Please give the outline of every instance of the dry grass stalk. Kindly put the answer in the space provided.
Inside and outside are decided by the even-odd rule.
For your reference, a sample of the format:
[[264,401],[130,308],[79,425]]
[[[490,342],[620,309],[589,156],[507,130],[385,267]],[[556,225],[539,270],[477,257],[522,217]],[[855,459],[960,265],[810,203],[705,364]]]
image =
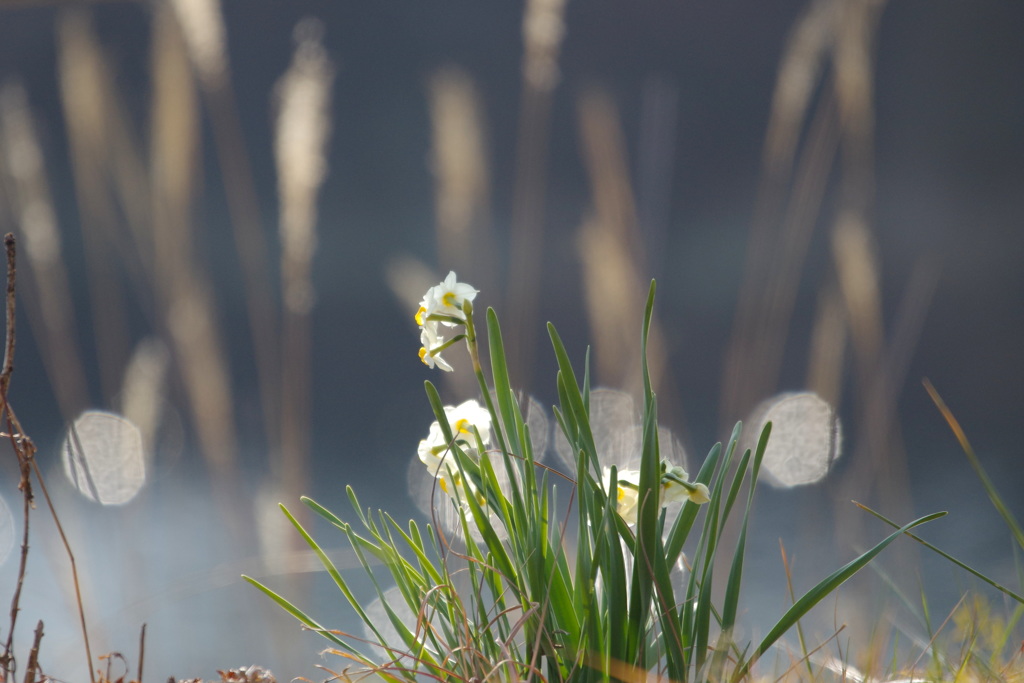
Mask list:
[[143,453],[148,458],[147,467],[152,457],[158,431],[161,423],[166,390],[166,377],[170,360],[168,350],[161,340],[155,337],[147,337],[138,342],[125,370],[120,397],[120,413],[138,428],[143,440]]
[[635,388],[636,373],[621,360],[635,356],[639,350],[639,339],[635,339],[642,317],[635,303],[641,300],[640,277],[634,243],[636,216],[625,156],[625,145],[613,106],[606,93],[592,90],[581,97],[578,107],[583,150],[590,179],[594,214],[581,225],[578,241],[583,269],[584,292],[593,340],[596,377],[600,383],[611,386]]
[[[872,93],[870,82],[872,44],[879,2],[855,0],[820,0],[811,4],[795,25],[780,65],[764,149],[763,172],[748,248],[747,260],[723,389],[723,419],[729,421],[744,414],[754,402],[775,390],[781,360],[786,344],[797,288],[838,144],[843,150],[840,188],[844,194],[839,223],[851,216],[867,225],[872,171]],[[827,59],[831,56],[830,76],[819,85],[823,89],[816,106],[812,101]],[[881,337],[864,327],[856,341],[864,351],[864,335]],[[805,121],[812,108],[817,109],[805,133]],[[782,211],[785,195],[789,194],[788,207]],[[866,324],[863,316],[855,323]]]
[[757,238],[752,230],[740,298],[726,365],[726,375],[723,391],[722,421],[730,422],[741,417],[759,400],[775,391],[796,298],[800,277],[816,224],[838,144],[838,126],[834,102],[820,102],[808,132],[808,142],[801,150],[792,192],[782,217],[761,251],[756,252],[751,248]]
[[28,307],[31,322],[43,349],[43,361],[62,415],[68,421],[89,403],[84,372],[78,352],[76,327],[66,269],[63,262],[61,239],[43,160],[25,91],[20,82],[10,82],[0,88],[0,148],[3,152],[2,166],[12,185],[11,202],[19,232],[23,236],[25,251],[33,279],[35,304]]
[[[280,205],[281,272],[284,301],[280,424],[281,436],[279,459],[275,463],[275,479],[281,482],[282,494],[286,500],[297,500],[308,486],[310,379],[310,313],[315,299],[311,270],[317,239],[315,230],[317,221],[316,198],[327,171],[326,148],[330,130],[330,89],[334,71],[321,43],[323,27],[317,20],[304,19],[295,28],[296,48],[291,65],[277,84],[278,111],[274,144]],[[296,537],[290,536],[295,543],[302,542]]]
[[317,241],[315,230],[317,220],[316,197],[327,171],[326,147],[330,130],[329,100],[333,69],[321,43],[322,24],[306,18],[295,29],[297,46],[290,69],[277,83],[278,112],[275,130],[274,150],[278,174],[278,190],[280,201],[279,225],[282,248],[282,274],[285,309],[297,314],[307,314],[312,308],[314,295],[309,271]]
[[184,42],[167,5],[162,5],[154,12],[151,50],[152,96],[150,104],[150,124],[151,226],[154,255],[153,284],[159,301],[168,306],[183,281],[190,278],[193,270],[193,244],[195,240],[193,210],[198,175],[200,171],[198,105],[194,81],[184,49]]
[[[880,274],[870,229],[873,194],[873,56],[878,17],[885,3],[880,0],[817,0],[801,15],[789,39],[780,65],[765,143],[762,174],[749,241],[742,288],[723,381],[722,420],[728,422],[743,417],[750,406],[776,389],[801,274],[816,225],[832,224],[833,262],[843,318],[840,324],[835,301],[821,302],[808,378],[816,390],[841,397],[842,346],[849,337],[853,351],[858,426],[853,465],[846,471],[838,499],[847,500],[851,489],[874,492],[890,510],[897,510],[906,498],[905,466],[894,410],[898,389],[890,380],[904,375],[908,354],[895,350],[886,356]],[[856,513],[844,504],[837,510],[839,533],[847,542],[860,543],[863,537]],[[821,208],[833,167],[839,166],[839,202],[834,216],[821,216]],[[895,324],[915,329],[923,311],[903,312],[911,318]],[[925,297],[915,297],[919,305],[926,305]]]
[[[723,379],[721,413],[723,424],[736,419],[773,391],[790,312],[775,308],[795,298],[795,284],[791,274],[786,282],[781,279],[781,272],[799,273],[804,255],[795,258],[780,242],[781,225],[794,225],[792,213],[795,207],[804,208],[800,234],[806,235],[813,223],[837,138],[831,101],[825,95],[825,103],[818,103],[815,119],[807,133],[808,140],[801,164],[806,171],[793,185],[804,193],[802,199],[790,199],[790,215],[783,218],[799,144],[812,103],[812,98],[833,40],[837,9],[836,0],[819,0],[810,4],[797,21],[786,43],[778,70],[762,157],[762,170],[743,270],[743,278]],[[784,269],[780,261],[789,261]]]
[[595,380],[604,385],[625,388],[628,392],[635,389],[636,372],[632,365],[623,364],[622,359],[635,356],[636,335],[627,332],[637,329],[641,312],[634,309],[638,297],[628,296],[637,290],[638,273],[632,260],[623,254],[618,226],[608,223],[594,215],[581,223],[577,239],[577,246],[583,267],[583,288],[588,320],[590,325],[595,365]]
[[874,189],[874,40],[880,15],[886,0],[846,0],[840,4],[834,51],[834,68],[837,98],[843,135],[843,198],[847,208],[867,215],[873,205]]
[[83,11],[67,11],[61,17],[58,40],[61,99],[64,109],[86,258],[88,266],[93,325],[102,394],[109,399],[117,390],[121,368],[128,354],[127,327],[124,317],[124,295],[112,257],[117,251],[118,237],[114,230],[119,221],[106,181],[109,173],[109,152],[114,125],[120,118],[116,112],[113,79],[88,17]]
[[558,55],[564,34],[565,0],[530,0],[526,7],[523,25],[524,48],[522,84],[517,138],[516,171],[512,209],[509,266],[510,280],[515,285],[508,287],[507,317],[511,340],[507,340],[506,349],[511,370],[528,387],[536,349],[537,309],[541,287],[541,254],[543,241],[544,199],[546,180],[546,158],[550,119],[551,95],[558,81]]
[[[154,16],[154,38],[152,46],[152,70],[154,81],[151,127],[153,241],[157,248],[156,287],[170,348],[183,385],[200,448],[209,467],[224,518],[237,540],[253,536],[236,477],[239,459],[232,387],[227,357],[217,319],[216,305],[209,281],[197,257],[193,207],[200,164],[199,103],[195,79],[186,47],[193,47],[166,4]],[[203,62],[197,73],[208,78],[220,72]],[[253,340],[256,348],[272,344],[274,337]],[[277,415],[273,424],[267,426],[268,433],[276,433]],[[261,390],[272,386],[261,381]],[[264,299],[262,308],[271,310]]]
[[[29,518],[34,505],[32,478],[33,473],[48,507],[69,561],[82,633],[90,680],[95,683],[89,637],[75,557],[60,519],[57,514],[35,457],[37,450],[32,440],[24,431],[9,400],[9,390],[14,368],[16,345],[16,242],[13,234],[7,233],[4,238],[7,271],[5,304],[6,324],[3,367],[0,371],[0,415],[6,428],[0,435],[8,439],[18,462],[20,477],[18,487],[22,494],[24,503],[23,518],[23,538],[17,583],[12,601],[9,634],[0,657],[4,683],[10,681],[13,670],[13,638],[29,550]],[[30,680],[34,670],[38,668],[38,652],[42,634],[42,622],[38,622],[26,672],[26,680]]]
[[279,363],[277,307],[267,304],[277,299],[265,274],[270,271],[262,218],[255,190],[247,146],[241,134],[242,129],[231,80],[226,48],[226,33],[218,0],[175,0],[172,6],[184,36],[187,49],[198,74],[207,106],[234,236],[235,248],[242,270],[246,294],[246,306],[255,358],[266,439],[274,448],[279,442]]
[[[150,294],[149,279],[153,262],[153,248],[149,227],[149,180],[139,143],[115,76],[95,33],[89,11],[81,8],[62,12],[58,26],[59,68],[61,91],[83,231],[87,249],[102,252],[90,261],[90,282],[96,281],[91,270],[104,265],[102,276],[110,279],[94,285],[121,296],[120,275],[124,272],[134,280],[133,296],[144,298]],[[104,379],[105,399],[111,399],[111,388],[116,389],[120,363],[127,357],[129,343],[120,319],[121,302],[108,302],[105,307],[115,309],[105,315],[120,325],[108,335],[116,342],[117,354],[110,353],[110,379]]]
[[827,287],[819,293],[816,318],[812,333],[806,384],[807,388],[817,394],[831,405],[838,405],[843,385],[843,370],[847,344],[847,331],[842,302],[835,287]]
[[226,32],[218,0],[172,0],[170,6],[181,28],[186,41],[188,52],[201,78],[208,87],[221,88],[226,86],[228,78],[228,70],[226,52]]
[[[771,105],[771,113],[766,133],[762,159],[764,171],[761,190],[758,197],[759,202],[779,207],[780,193],[790,177],[800,137],[814,92],[819,83],[832,40],[839,7],[835,0],[816,0],[809,4],[798,20],[786,41],[778,69]],[[756,223],[756,227],[763,227],[764,223]]]
[[481,109],[478,92],[470,76],[461,68],[449,66],[436,71],[429,80],[429,92],[432,129],[432,167],[436,185],[436,220],[440,271],[455,269],[465,280],[474,282],[483,291],[494,291],[493,274],[496,257],[493,253],[489,229],[490,181]]
[[854,348],[858,355],[863,369],[874,365],[877,361],[883,341],[881,310],[880,274],[874,241],[861,217],[851,213],[844,213],[837,220],[832,236],[833,255],[840,288],[849,324]]
[[[427,82],[432,130],[431,162],[435,185],[435,206],[438,273],[431,272],[429,279],[406,291],[412,300],[410,310],[414,310],[423,291],[437,282],[448,270],[455,270],[463,281],[471,281],[482,291],[498,291],[499,256],[495,253],[490,223],[490,182],[482,108],[474,82],[466,71],[456,66],[446,66],[433,73]],[[476,382],[472,373],[457,371],[445,375],[443,382],[459,394],[470,395],[476,392]],[[400,274],[398,279],[410,279]]]
[[[167,9],[155,13],[152,52],[154,83],[151,122],[151,137],[153,241],[157,256],[155,286],[163,320],[188,399],[201,448],[219,488],[230,501],[235,485],[237,450],[230,379],[217,325],[214,303],[206,277],[197,265],[191,228],[195,173],[198,163],[198,115],[191,73],[187,66],[181,34]],[[233,511],[228,518],[240,523],[239,512]]]
[[176,362],[186,390],[200,446],[208,464],[220,499],[226,502],[225,509],[233,511],[231,515],[240,525],[242,521],[237,506],[227,503],[239,492],[235,476],[238,458],[230,386],[212,306],[212,297],[204,278],[195,273],[190,280],[182,284],[179,290],[168,304],[166,323],[175,352]]
[[523,23],[524,50],[523,61],[523,81],[532,89],[543,91],[553,90],[559,80],[558,55],[565,31],[564,15],[565,9],[565,0],[527,0]]
[[[853,464],[844,477],[841,500],[864,491],[875,491],[880,506],[906,516],[912,511],[912,502],[909,496],[909,473],[896,413],[898,398],[905,384],[911,356],[919,338],[927,310],[938,279],[938,264],[930,258],[924,256],[915,266],[903,293],[888,341],[881,339],[875,357],[863,360],[864,352],[858,352],[860,395],[860,427]],[[862,539],[864,516],[851,513],[841,505],[839,519],[841,523],[840,533]],[[856,256],[856,249],[850,249],[843,258],[849,261],[870,256]],[[905,556],[914,554],[915,546],[894,549]],[[843,265],[846,270],[870,269],[870,265]],[[872,321],[871,305],[863,305]],[[847,301],[844,306],[848,311],[852,303]]]
[[[591,90],[581,97],[578,108],[582,146],[590,179],[594,215],[581,226],[578,243],[583,267],[584,292],[594,345],[597,375],[601,383],[633,390],[639,390],[641,378],[633,364],[623,364],[622,359],[634,357],[639,353],[639,340],[634,331],[641,326],[642,312],[635,303],[642,300],[645,287],[640,274],[646,271],[638,230],[635,205],[628,169],[627,156],[616,109],[606,92]],[[661,335],[656,321],[652,326],[650,346],[648,353],[652,381],[662,381],[665,361]]]

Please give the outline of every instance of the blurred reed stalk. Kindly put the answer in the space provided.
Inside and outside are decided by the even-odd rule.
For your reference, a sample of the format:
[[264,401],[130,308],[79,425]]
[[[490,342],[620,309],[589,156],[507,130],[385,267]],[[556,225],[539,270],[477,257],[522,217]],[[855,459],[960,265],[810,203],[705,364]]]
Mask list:
[[[876,0],[848,0],[840,4],[835,29],[833,55],[835,90],[841,135],[842,153],[840,205],[831,236],[835,267],[854,354],[859,430],[851,465],[841,483],[841,500],[861,492],[875,490],[877,503],[898,516],[912,512],[906,458],[896,418],[896,403],[909,359],[928,301],[927,267],[918,275],[926,280],[910,280],[904,301],[922,308],[913,312],[904,308],[892,326],[891,343],[896,352],[888,352],[881,292],[881,272],[875,239],[870,227],[874,198],[874,39],[884,2]],[[864,537],[864,516],[839,513],[840,533],[856,541]],[[898,549],[905,557],[915,552],[913,548]]]
[[843,362],[848,342],[848,331],[844,320],[843,302],[835,286],[827,286],[819,292],[814,324],[811,339],[807,373],[805,382],[807,389],[814,392],[833,407],[840,403],[843,374]]
[[263,428],[272,453],[280,443],[280,416],[278,410],[280,392],[279,357],[275,342],[278,338],[277,307],[268,304],[275,300],[270,283],[266,243],[246,145],[244,141],[227,58],[224,22],[218,0],[171,0],[171,5],[184,35],[186,47],[196,72],[205,97],[232,225],[235,245],[245,283],[246,301],[263,415]]
[[111,168],[110,152],[114,138],[127,134],[128,125],[105,58],[94,34],[88,15],[83,11],[70,10],[61,15],[58,28],[59,68],[62,102],[69,143],[77,204],[87,266],[93,328],[102,396],[109,400],[118,388],[121,369],[128,355],[124,294],[114,259],[117,249],[118,236],[115,230],[120,221],[108,184]]
[[552,94],[559,80],[558,57],[565,30],[564,20],[565,0],[527,0],[523,23],[524,47],[513,203],[511,211],[511,232],[505,328],[514,334],[510,343],[506,343],[512,375],[519,378],[524,387],[529,387],[538,325],[537,309],[541,290],[546,159]]
[[[813,0],[798,19],[789,38],[780,64],[762,156],[762,174],[748,243],[744,277],[723,379],[721,418],[725,424],[745,415],[757,400],[775,391],[788,338],[798,288],[812,239],[818,226],[829,225],[833,270],[819,298],[807,369],[807,384],[837,406],[843,396],[847,348],[852,349],[855,447],[835,497],[836,537],[855,544],[864,542],[863,516],[848,506],[850,496],[867,497],[897,515],[907,515],[910,508],[905,457],[895,417],[896,403],[936,277],[934,265],[924,259],[906,287],[901,308],[892,322],[888,347],[882,303],[881,270],[872,228],[874,185],[874,102],[873,83],[875,35],[884,0]],[[821,207],[835,193],[835,208],[826,213]],[[828,182],[838,168],[838,182]]]
[[[583,268],[583,289],[594,346],[595,376],[602,385],[621,388],[635,395],[643,388],[639,365],[622,361],[639,355],[640,341],[635,331],[641,327],[643,311],[637,306],[649,284],[643,239],[640,233],[625,144],[616,107],[606,91],[592,88],[581,94],[577,108],[584,163],[590,179],[592,211],[580,227],[577,242]],[[652,382],[665,412],[680,418],[678,400],[669,407],[662,402],[669,392],[663,336],[656,318],[651,324],[648,358]]]
[[124,372],[118,411],[127,420],[138,428],[142,438],[142,443],[147,469],[152,466],[154,452],[160,427],[163,421],[164,405],[166,401],[166,383],[170,360],[168,348],[156,335],[141,339],[136,345]]
[[[280,207],[279,225],[281,246],[281,283],[283,295],[282,348],[279,356],[282,360],[280,415],[281,444],[279,458],[272,463],[272,479],[279,483],[284,500],[294,501],[306,493],[309,483],[310,379],[310,318],[315,296],[311,274],[312,261],[316,247],[317,195],[327,172],[327,143],[330,131],[330,90],[334,70],[321,44],[323,26],[317,20],[305,19],[295,29],[296,50],[289,68],[276,85],[277,109],[274,146]],[[293,534],[285,534],[280,541],[300,546],[302,540]]]
[[[0,170],[11,186],[8,194],[18,233],[22,235],[23,252],[27,257],[23,262],[32,279],[22,279],[29,304],[26,308],[61,415],[70,422],[91,403],[80,358],[71,294],[61,252],[62,246],[45,170],[43,154],[38,141],[25,91],[20,82],[14,81],[0,86]],[[82,566],[77,585],[85,588],[85,599],[91,601],[93,597],[88,567]],[[71,613],[75,610],[76,598],[69,583],[61,582],[63,596]],[[50,557],[58,557],[64,550],[55,537],[46,538]],[[120,518],[114,524],[123,533],[136,520]],[[125,573],[134,580],[147,576],[144,566]],[[77,518],[66,522],[75,537],[81,534]],[[93,637],[100,642],[104,639],[101,625],[93,624]],[[121,397],[131,406],[140,392]],[[87,651],[89,633],[85,631]]]
[[189,403],[197,436],[230,522],[242,533],[244,517],[237,507],[239,489],[236,478],[238,463],[232,391],[210,285],[192,246],[198,241],[193,230],[195,183],[199,168],[198,100],[181,30],[166,4],[155,8],[152,49],[153,94],[151,116],[152,231],[155,257],[154,283],[163,321]]
[[489,164],[479,94],[470,76],[465,70],[455,66],[446,66],[432,74],[428,83],[428,91],[432,132],[432,169],[435,180],[435,215],[438,245],[438,265],[442,274],[454,268],[464,282],[473,282],[480,291],[497,291],[497,259],[491,232],[490,206],[491,196]]
[[[424,291],[436,283],[450,270],[455,270],[462,281],[471,282],[482,292],[498,292],[502,261],[496,253],[490,220],[491,193],[489,163],[486,147],[483,115],[478,92],[469,74],[459,67],[445,66],[433,73],[427,82],[432,132],[431,167],[435,181],[435,215],[438,273],[431,272],[428,279],[406,276],[410,289],[408,310],[414,311]],[[476,379],[470,372],[457,369],[442,380],[459,395],[474,395],[478,389]]]
[[[155,449],[167,383],[183,392],[192,428],[212,479],[213,496],[240,551],[254,530],[241,494],[234,396],[212,288],[201,254],[204,238],[197,228],[195,209],[202,180],[199,84],[206,96],[247,287],[249,310],[267,441],[276,473],[289,499],[306,492],[309,418],[309,314],[313,301],[310,265],[315,246],[316,193],[324,177],[331,68],[315,33],[301,32],[293,70],[281,81],[278,156],[281,185],[281,267],[285,312],[280,329],[255,199],[229,81],[218,4],[202,0],[152,5],[151,90],[148,151],[136,140],[113,72],[106,60],[87,11],[78,7],[58,15],[59,76],[83,238],[101,378],[101,401],[93,402],[79,355],[70,286],[61,258],[61,241],[23,87],[13,83],[0,89],[0,179],[11,215],[23,232],[37,300],[30,313],[62,412],[69,422],[89,405],[115,406],[139,427],[148,453]],[[137,344],[124,321],[136,311],[150,326]],[[141,582],[149,576],[144,567],[128,566],[128,575]],[[87,597],[93,595],[83,568],[81,582]],[[131,515],[118,522],[130,527],[142,521]],[[282,369],[274,359],[289,359]]]
[[[139,147],[110,66],[92,26],[90,13],[77,7],[60,13],[57,22],[58,73],[80,230],[84,249],[96,363],[99,371],[99,401],[94,398],[96,392],[85,389],[84,402],[65,418],[73,421],[81,409],[96,405],[110,406],[121,387],[122,374],[130,354],[131,337],[126,315],[130,299],[125,289],[124,275],[135,276],[135,285],[130,292],[136,303],[144,303],[150,289],[144,279],[148,264],[143,259],[147,216],[148,176],[140,160]],[[95,599],[88,567],[82,566],[78,578],[86,604]],[[105,641],[101,623],[93,623],[90,635],[99,642]],[[44,348],[74,342],[74,336],[43,342]],[[82,521],[71,517],[67,522],[71,536],[79,537],[83,530],[71,528]],[[54,384],[55,395],[68,392],[60,386],[69,380],[60,376]],[[40,283],[41,288],[59,285],[59,281]],[[129,570],[133,581],[145,574]],[[56,545],[51,545],[51,557],[60,552]],[[60,334],[43,327],[45,336]],[[45,277],[59,277],[51,268]],[[71,603],[70,587],[66,587],[66,599]]]
[[817,104],[801,150],[799,145],[830,43],[837,10],[835,0],[815,0],[802,14],[788,39],[780,63],[763,150],[762,170],[743,270],[743,278],[723,380],[720,420],[725,425],[746,414],[757,402],[774,392],[801,269],[838,142],[835,108],[828,94]]
[[71,420],[89,404],[87,384],[78,349],[77,334],[67,272],[62,258],[62,244],[44,163],[25,90],[19,81],[11,81],[0,87],[0,165],[11,189],[8,196],[18,234],[22,236],[22,243],[31,280],[23,280],[30,324],[42,349],[41,357],[64,420]]

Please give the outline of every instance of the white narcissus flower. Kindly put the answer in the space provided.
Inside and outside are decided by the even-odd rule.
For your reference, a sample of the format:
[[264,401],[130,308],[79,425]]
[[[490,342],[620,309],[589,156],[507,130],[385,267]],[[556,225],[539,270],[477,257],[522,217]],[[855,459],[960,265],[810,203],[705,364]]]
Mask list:
[[697,483],[692,490],[688,490],[688,497],[690,501],[700,505],[710,502],[710,493],[708,487],[702,483]]
[[709,502],[710,498],[709,492],[707,488],[704,484],[690,484],[690,488],[680,483],[673,481],[663,481],[662,486],[662,505],[674,502],[684,502],[688,500],[698,504],[703,504]]
[[[438,478],[438,483],[442,490],[454,499],[458,488],[463,490],[458,494],[464,497],[467,493],[475,496],[475,489],[470,482],[464,481],[460,473],[454,456],[451,452],[439,423],[435,420],[431,425],[428,437],[420,442],[418,449],[418,456],[433,477]],[[471,399],[457,406],[444,406],[445,414],[452,429],[455,442],[470,456],[478,459],[480,455],[478,451],[475,432],[478,431],[485,448],[491,443],[491,421],[489,412],[476,401]]]
[[491,425],[491,417],[488,410],[472,398],[455,407],[445,406],[445,414],[457,440],[467,439],[471,445],[476,442],[473,433],[474,426],[479,432],[486,448],[490,443]]
[[[663,460],[659,503],[662,507],[670,503],[690,501],[697,504],[707,503],[710,499],[709,491],[704,484],[688,482],[688,475],[681,466],[670,466]],[[640,471],[636,470],[619,470],[617,474],[616,509],[619,515],[631,526],[636,524],[638,511]],[[610,468],[604,467],[603,471],[602,482],[606,490],[610,484]]]
[[444,371],[451,372],[453,370],[452,366],[445,361],[437,350],[444,343],[444,338],[437,332],[437,324],[429,320],[421,329],[421,347],[419,351],[419,356],[422,362],[432,369],[437,367]]
[[[420,460],[426,467],[429,473],[437,479],[441,490],[450,496],[455,497],[455,489],[461,481],[454,455],[452,455],[439,424],[436,420],[432,424],[427,438],[420,441],[418,448],[418,456]],[[448,483],[453,482],[454,486]]]
[[437,476],[443,460],[447,466],[453,463],[453,458],[448,457],[448,448],[439,423],[435,421],[432,424],[427,438],[420,441],[417,451],[419,458],[431,474]]
[[[458,282],[454,271],[450,271],[446,278],[440,283],[430,288],[424,296],[415,317],[418,324],[423,327],[429,321],[431,316],[442,316],[464,320],[463,307],[464,302],[473,300],[479,291],[470,285]],[[448,320],[443,320],[439,321],[448,326],[454,326],[459,323]]]
[[683,502],[688,500],[697,504],[703,504],[710,501],[710,494],[706,485],[699,483],[695,484],[688,482],[688,474],[681,466],[675,465],[670,467],[664,460],[662,464],[661,496],[663,505],[672,502]]
[[[639,493],[638,487],[640,472],[636,470],[618,470],[617,475],[617,490],[614,495],[616,500],[616,512],[630,525],[634,525],[637,520]],[[605,489],[610,485],[611,475],[611,469],[606,467],[603,470],[602,482]]]

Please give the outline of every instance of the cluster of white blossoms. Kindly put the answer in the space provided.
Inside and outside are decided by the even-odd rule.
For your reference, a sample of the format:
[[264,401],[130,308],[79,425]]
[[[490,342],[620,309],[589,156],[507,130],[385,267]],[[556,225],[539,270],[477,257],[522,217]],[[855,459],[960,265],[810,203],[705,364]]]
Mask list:
[[[447,442],[439,422],[432,423],[427,438],[420,441],[417,454],[443,492],[466,507],[468,498],[473,497],[482,505],[486,504],[475,485],[461,474],[453,450],[454,445],[477,463],[491,445],[491,414],[476,401],[471,399],[455,407],[445,405],[444,412],[452,430],[453,442]],[[414,317],[421,330],[419,356],[424,364],[450,372],[454,368],[440,356],[444,350],[461,339],[468,338],[473,353],[474,334],[471,318],[472,302],[479,290],[459,281],[452,270],[443,281],[427,290]],[[711,497],[705,484],[689,482],[684,468],[662,460],[659,506],[688,500],[698,504],[707,503]],[[639,470],[618,470],[616,497],[617,513],[630,525],[636,525],[639,502]],[[603,472],[603,483],[606,491],[610,485],[610,469],[606,467]],[[453,336],[447,340],[442,331]]]
[[437,367],[450,373],[453,369],[441,356],[441,352],[461,337],[460,335],[446,342],[441,330],[445,328],[455,328],[466,323],[464,308],[465,302],[472,302],[478,291],[470,285],[458,282],[454,270],[440,283],[430,288],[424,296],[415,315],[415,319],[421,330],[419,356],[423,363],[432,368]]
[[[472,483],[464,479],[460,473],[452,447],[446,440],[439,422],[434,421],[431,426],[427,438],[420,441],[418,449],[419,459],[427,468],[431,475],[437,479],[439,487],[454,500],[459,499],[465,504],[466,495],[478,495]],[[459,448],[473,459],[478,461],[482,454],[480,448],[487,449],[491,444],[491,418],[489,412],[475,400],[470,399],[455,407],[444,406],[445,415],[451,427],[454,441]]]
[[[663,460],[661,466],[661,479],[659,507],[675,502],[690,501],[700,505],[710,501],[709,489],[702,483],[689,483],[686,471],[678,465],[671,466]],[[617,470],[616,511],[630,525],[635,525],[637,521],[639,498],[639,484],[640,474],[639,470],[627,470]],[[611,470],[607,466],[603,470],[602,482],[606,491],[611,484]]]

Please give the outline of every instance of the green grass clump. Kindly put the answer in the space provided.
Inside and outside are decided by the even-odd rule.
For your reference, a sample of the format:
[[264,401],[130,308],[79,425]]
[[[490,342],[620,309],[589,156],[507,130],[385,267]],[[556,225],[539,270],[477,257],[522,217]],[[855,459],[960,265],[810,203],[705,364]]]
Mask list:
[[[352,661],[360,673],[372,673],[389,680],[534,680],[579,682],[646,679],[651,674],[677,681],[738,681],[750,678],[759,659],[810,610],[866,565],[899,536],[946,513],[933,513],[903,526],[802,595],[758,643],[737,643],[731,639],[740,609],[747,529],[759,470],[772,427],[765,426],[755,449],[737,452],[742,426],[737,424],[728,443],[712,447],[694,479],[661,459],[658,437],[658,400],[652,389],[645,356],[656,287],[652,282],[645,310],[641,349],[644,388],[640,468],[635,472],[602,467],[591,427],[589,363],[579,381],[554,325],[548,328],[558,367],[555,418],[577,458],[570,481],[570,516],[575,514],[575,535],[571,541],[569,519],[559,519],[552,470],[536,463],[531,434],[509,377],[497,315],[489,308],[485,318],[492,375],[485,379],[480,360],[470,287],[458,290],[453,276],[426,295],[418,319],[423,329],[423,362],[446,366],[439,353],[465,339],[486,409],[489,431],[460,419],[455,425],[433,384],[425,383],[444,445],[421,454],[449,499],[435,492],[442,505],[454,505],[461,529],[459,550],[435,525],[400,524],[385,512],[365,512],[350,487],[347,491],[358,523],[350,524],[307,497],[302,502],[344,534],[373,586],[386,617],[372,617],[328,555],[287,509],[281,506],[366,626],[372,640],[333,630],[256,580],[247,579],[307,626],[331,641],[334,652]],[[734,546],[722,544],[726,523],[738,516],[739,534]],[[716,564],[728,567],[724,591],[712,592]],[[672,516],[664,503],[673,494],[684,503]],[[688,570],[682,583],[676,580],[684,562]],[[636,502],[626,515],[625,500]],[[441,333],[457,333],[446,342]]]

